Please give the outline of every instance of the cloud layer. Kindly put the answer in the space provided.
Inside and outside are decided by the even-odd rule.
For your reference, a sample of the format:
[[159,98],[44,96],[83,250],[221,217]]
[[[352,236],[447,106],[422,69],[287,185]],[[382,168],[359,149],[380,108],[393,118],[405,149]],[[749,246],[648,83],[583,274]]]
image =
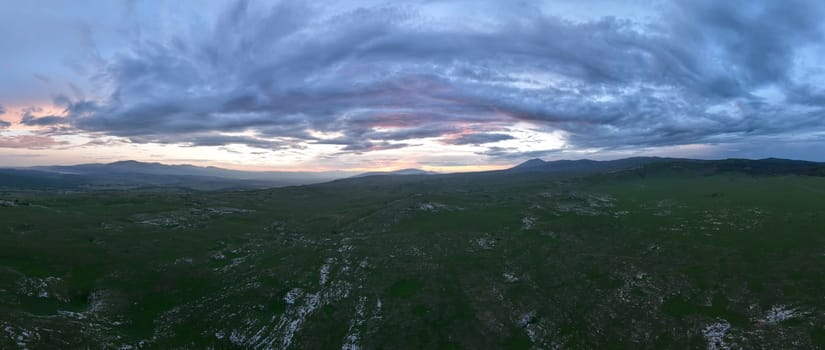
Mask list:
[[[0,129],[3,129],[9,127],[11,124],[12,123],[2,120],[0,120]],[[2,115],[6,113],[5,107],[2,105],[0,105],[0,115]]]
[[821,1],[723,1],[701,0],[663,3],[656,17],[573,20],[525,4],[489,5],[478,11],[457,11],[452,8],[472,8],[472,2],[393,5],[379,4],[357,8],[342,6],[317,7],[286,1],[273,6],[241,1],[221,11],[217,18],[187,22],[166,35],[134,38],[129,47],[105,58],[94,75],[107,92],[95,98],[56,96],[54,103],[66,111],[63,115],[46,115],[27,109],[19,122],[31,126],[67,126],[81,130],[128,138],[132,141],[211,146],[234,144],[276,150],[332,145],[345,153],[362,153],[415,146],[421,139],[433,139],[446,147],[465,145],[485,148],[479,153],[492,157],[511,156],[523,150],[499,143],[519,139],[511,125],[526,123],[537,132],[564,134],[565,149],[617,149],[705,143],[733,143],[766,136],[783,139],[821,139],[825,128],[825,92],[823,6]]
[[35,135],[0,136],[0,148],[14,148],[37,149],[44,149],[67,144],[65,142],[56,140],[49,136]]

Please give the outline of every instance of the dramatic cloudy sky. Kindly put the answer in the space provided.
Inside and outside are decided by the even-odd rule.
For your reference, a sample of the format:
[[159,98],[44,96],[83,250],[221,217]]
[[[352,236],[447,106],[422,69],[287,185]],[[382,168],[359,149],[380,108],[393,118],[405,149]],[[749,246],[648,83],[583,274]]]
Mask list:
[[679,1],[604,0],[504,1],[141,1],[48,1],[0,2],[0,165],[62,164],[130,159],[215,165],[252,169],[380,169],[414,167],[446,171],[504,167],[532,157],[602,159],[641,155],[658,155],[706,158],[771,156],[825,161],[825,1],[744,1],[689,0]]

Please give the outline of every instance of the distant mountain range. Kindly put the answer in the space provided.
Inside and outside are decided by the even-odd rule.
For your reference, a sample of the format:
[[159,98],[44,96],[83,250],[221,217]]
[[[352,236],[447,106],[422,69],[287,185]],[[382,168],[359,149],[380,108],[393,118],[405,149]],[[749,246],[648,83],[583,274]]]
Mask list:
[[39,189],[48,188],[71,189],[128,189],[162,187],[167,188],[178,187],[184,189],[207,190],[248,189],[312,184],[353,177],[365,177],[383,175],[425,175],[434,173],[416,169],[404,169],[396,171],[360,173],[338,171],[318,172],[242,171],[213,167],[203,167],[185,164],[181,165],[172,165],[129,160],[110,163],[97,163],[62,166],[38,166],[26,168],[0,168],[0,188],[26,188]]
[[[0,188],[27,189],[104,190],[106,189],[177,188],[189,190],[208,190],[249,189],[314,184],[336,180],[365,182],[376,181],[418,181],[404,175],[459,176],[463,174],[439,174],[418,169],[406,169],[384,172],[369,172],[358,174],[337,171],[329,172],[256,172],[232,170],[214,167],[201,167],[190,165],[170,165],[132,161],[121,161],[107,164],[86,164],[67,166],[42,166],[27,168],[0,168]],[[740,159],[706,160],[648,157],[635,157],[608,161],[574,160],[545,161],[540,159],[532,159],[506,170],[476,173],[485,176],[501,176],[502,181],[507,181],[507,175],[520,174],[556,174],[562,176],[581,176],[603,173],[628,173],[635,176],[671,171],[710,174],[722,172],[738,172],[759,175],[791,174],[825,176],[825,163],[771,158],[756,160]]]
[[352,175],[354,173],[337,171],[325,172],[298,172],[264,171],[260,172],[252,171],[242,171],[213,167],[202,167],[185,164],[179,165],[170,165],[158,163],[152,163],[129,160],[103,164],[98,163],[67,166],[49,166],[33,167],[28,169],[69,174],[79,174],[84,175],[109,173],[126,174],[138,174],[188,176],[198,176],[222,178],[237,180],[256,180],[295,184],[304,184],[321,182]]
[[600,172],[621,170],[643,166],[648,164],[680,161],[684,161],[688,159],[671,158],[649,157],[635,157],[605,161],[599,161],[586,159],[576,160],[568,160],[546,161],[539,159],[531,159],[514,167],[507,170],[509,172],[562,172],[581,173],[598,171]]
[[12,187],[102,189],[122,189],[146,187],[177,187],[201,190],[261,188],[301,185],[324,182],[353,175],[353,172],[282,172],[272,171],[260,172],[232,170],[215,167],[202,167],[190,165],[171,165],[133,161],[120,161],[112,163],[101,164],[97,163],[66,166],[39,166],[27,168],[14,168],[0,169],[0,187]]
[[614,160],[602,161],[586,160],[570,160],[544,161],[540,159],[532,159],[504,171],[508,173],[551,173],[580,174],[628,171],[650,172],[667,170],[674,171],[699,171],[704,173],[739,172],[757,175],[768,175],[791,174],[825,176],[825,163],[774,158],[770,158],[755,160],[745,159],[702,160],[675,158],[646,157],[636,157]]
[[383,171],[367,172],[352,176],[355,177],[379,176],[384,175],[432,175],[439,174],[435,172],[431,172],[419,169],[400,169],[402,170],[390,171]]

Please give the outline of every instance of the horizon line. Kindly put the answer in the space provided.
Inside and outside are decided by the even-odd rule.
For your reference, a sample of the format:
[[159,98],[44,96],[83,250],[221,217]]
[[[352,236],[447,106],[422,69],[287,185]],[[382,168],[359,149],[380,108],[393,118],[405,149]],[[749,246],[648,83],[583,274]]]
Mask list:
[[[116,160],[108,162],[87,162],[50,164],[23,166],[16,166],[0,165],[0,169],[29,169],[41,167],[67,167],[87,165],[107,165],[130,162],[144,164],[153,164],[167,166],[188,166],[200,168],[214,168],[233,171],[259,173],[268,173],[272,172],[283,173],[351,173],[355,174],[373,172],[393,172],[407,170],[419,170],[444,174],[478,172],[494,171],[511,169],[529,161],[538,160],[545,162],[570,161],[588,161],[603,162],[627,159],[642,158],[651,158],[681,160],[701,160],[708,161],[731,160],[765,160],[772,159],[819,163],[825,162],[813,160],[778,157],[761,157],[757,158],[739,157],[726,157],[706,158],[700,157],[694,158],[662,156],[631,156],[629,157],[610,157],[602,159],[582,158],[563,158],[546,160],[539,157],[525,158],[509,165],[474,165],[470,164],[466,165],[437,166],[424,164],[411,167],[382,167],[368,168],[364,167],[329,169],[265,169],[253,170],[248,166],[239,166],[231,164],[213,165],[200,165],[189,163],[180,163],[131,159]],[[432,169],[443,169],[445,168],[477,168],[478,170],[437,171]]]

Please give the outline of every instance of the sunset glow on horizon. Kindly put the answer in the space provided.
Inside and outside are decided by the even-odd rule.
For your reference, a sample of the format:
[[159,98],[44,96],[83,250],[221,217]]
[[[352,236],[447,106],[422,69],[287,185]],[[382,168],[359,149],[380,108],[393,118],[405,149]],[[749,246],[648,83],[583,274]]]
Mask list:
[[787,7],[777,2],[655,1],[550,1],[534,3],[459,0],[438,2],[329,1],[310,4],[294,1],[127,1],[55,2],[7,3],[0,6],[0,48],[4,53],[0,71],[0,167],[114,162],[128,160],[267,171],[380,171],[415,168],[441,173],[504,169],[528,159],[611,159],[636,156],[708,158],[754,158],[777,157],[825,161],[825,74],[821,69],[825,52],[825,4],[804,0]]

